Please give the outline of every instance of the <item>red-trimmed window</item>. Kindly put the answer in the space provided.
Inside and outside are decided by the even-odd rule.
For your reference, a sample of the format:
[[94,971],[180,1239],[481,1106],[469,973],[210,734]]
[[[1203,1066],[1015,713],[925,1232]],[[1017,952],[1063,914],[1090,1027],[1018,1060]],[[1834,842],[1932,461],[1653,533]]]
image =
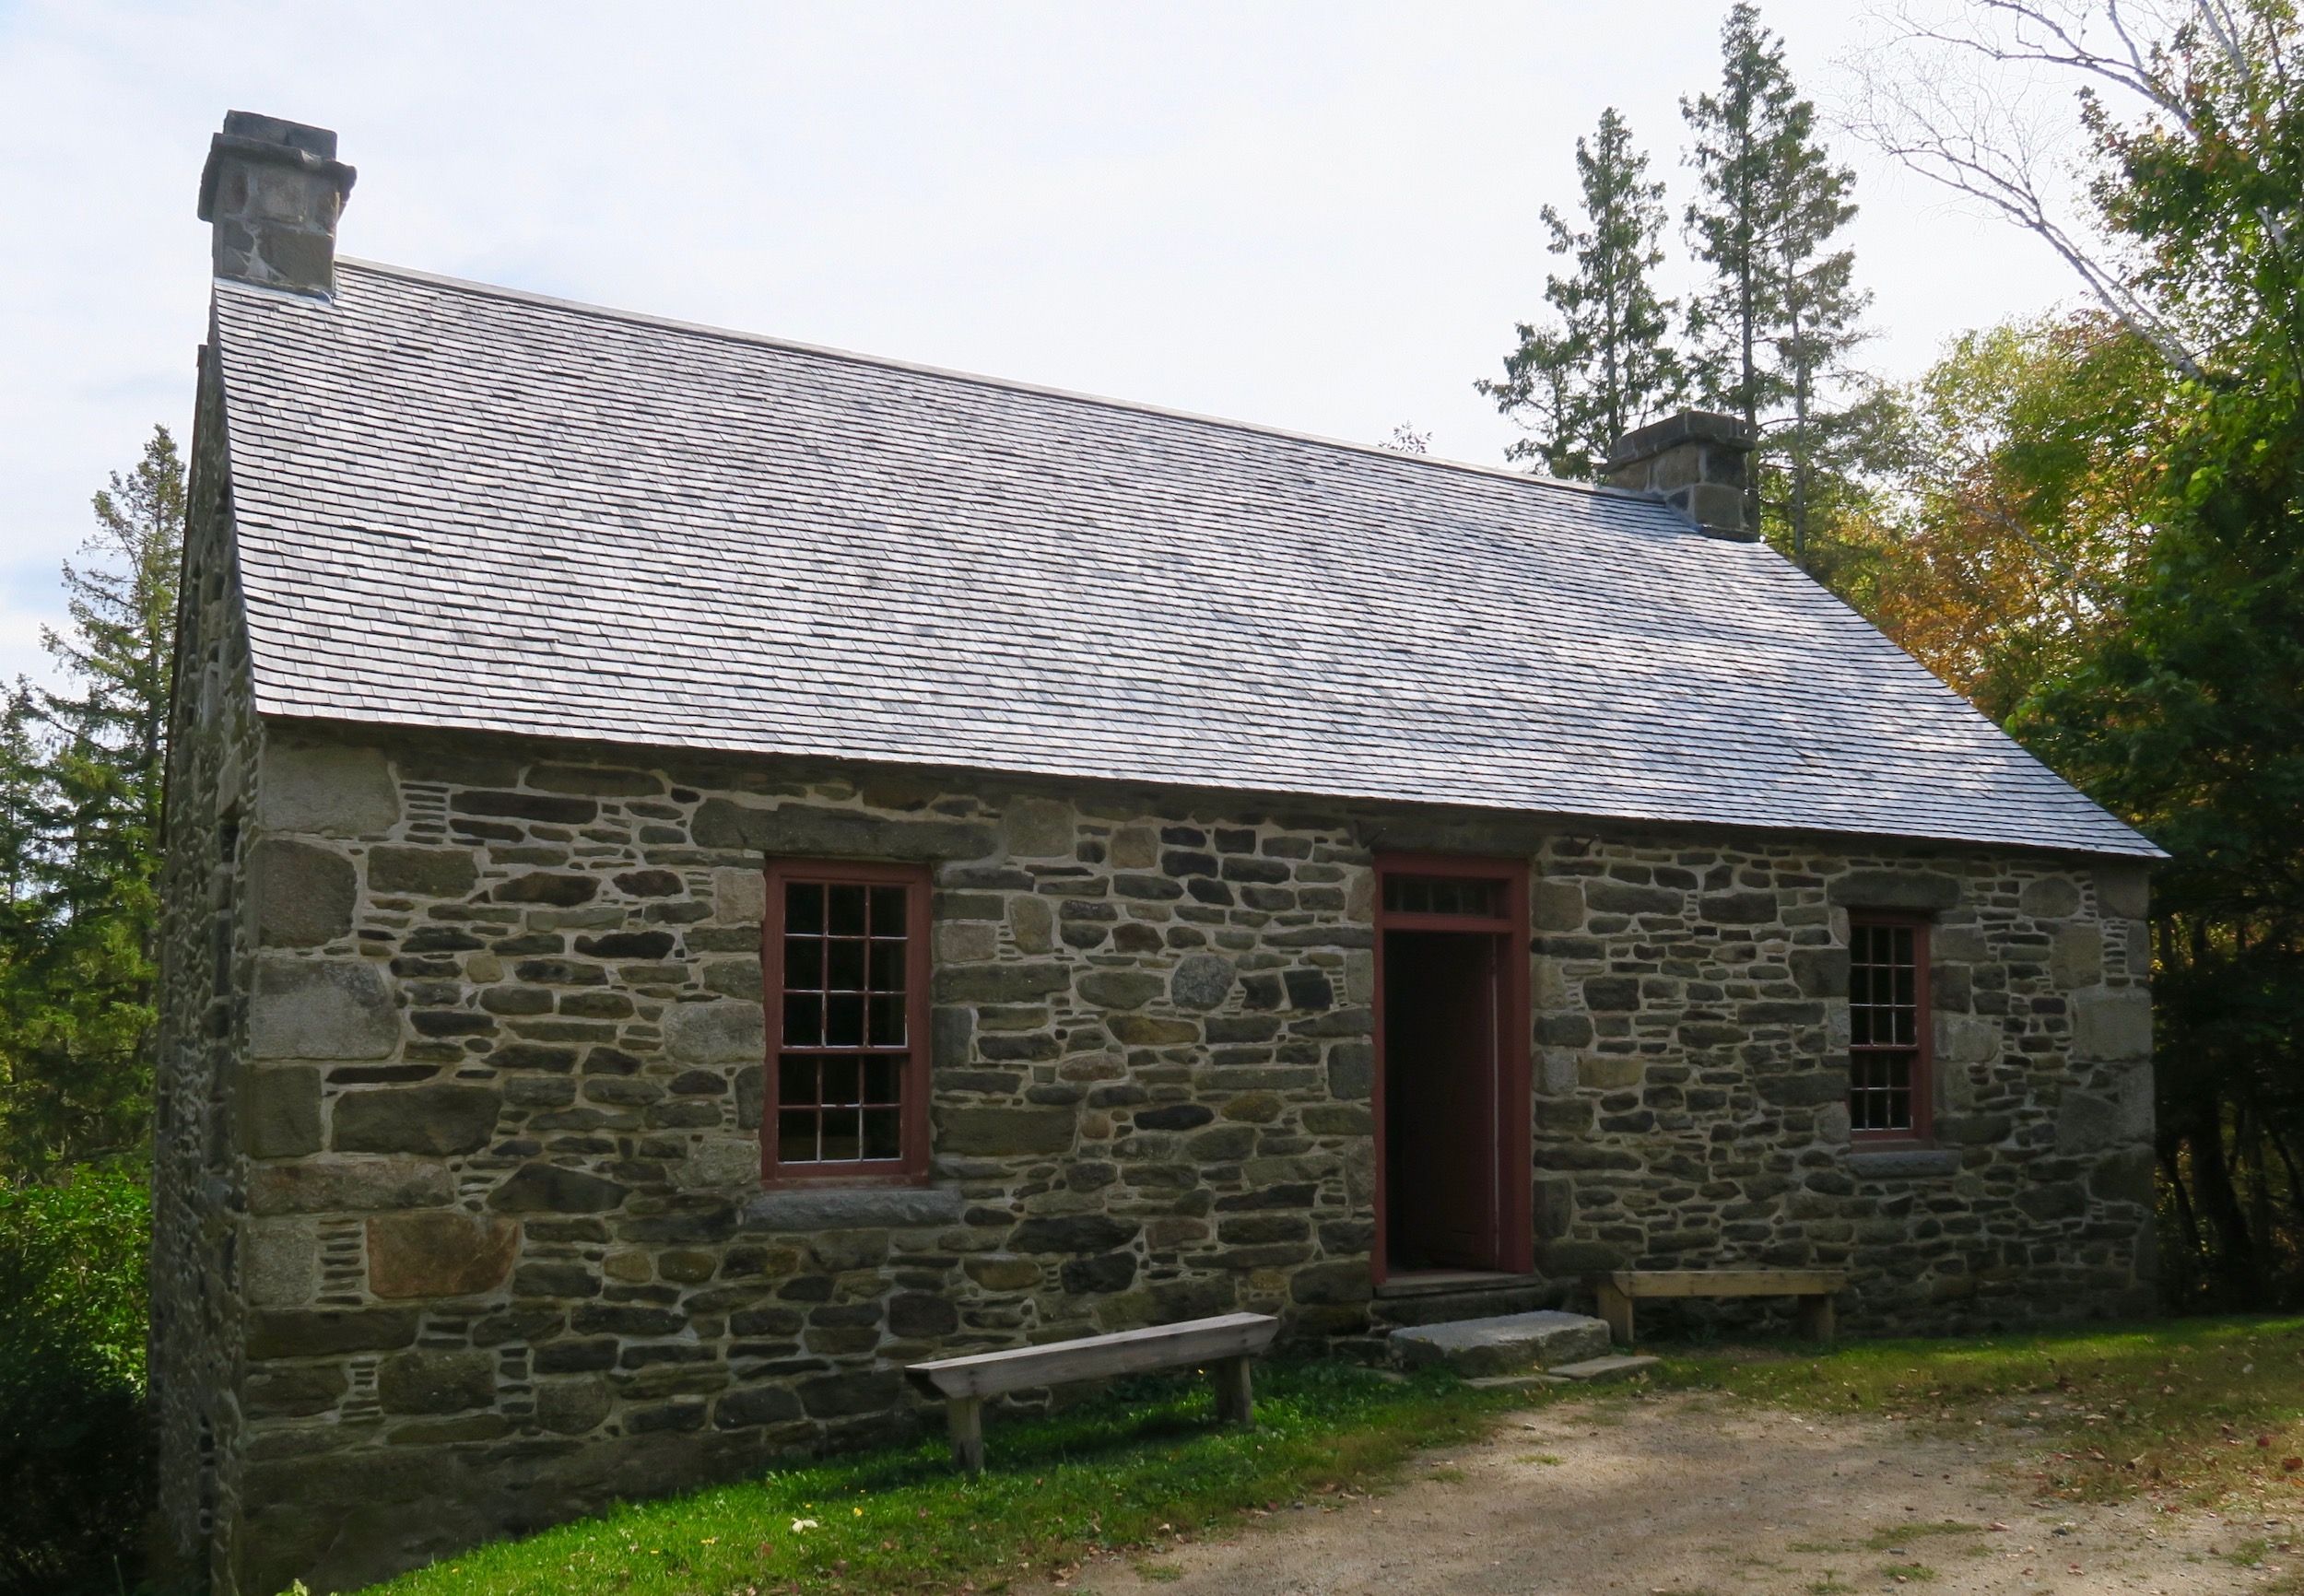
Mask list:
[[929,876],[924,866],[776,860],[768,865],[764,945],[768,1068],[762,1127],[764,1178],[780,1185],[828,1180],[903,1183],[924,1179],[927,1165]]
[[1911,916],[1851,915],[1851,1086],[1849,1100],[1851,1132],[1860,1139],[1911,1140],[1925,1137],[1930,1130],[1932,1090],[1931,1027],[1927,977],[1928,923]]

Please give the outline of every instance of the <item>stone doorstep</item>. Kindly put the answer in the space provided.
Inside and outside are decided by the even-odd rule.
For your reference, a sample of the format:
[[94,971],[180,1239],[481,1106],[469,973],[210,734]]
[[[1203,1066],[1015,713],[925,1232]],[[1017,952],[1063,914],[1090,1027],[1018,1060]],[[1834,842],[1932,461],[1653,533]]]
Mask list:
[[1517,1374],[1607,1357],[1612,1345],[1609,1329],[1600,1319],[1554,1310],[1548,1310],[1398,1329],[1388,1337],[1393,1361],[1407,1367],[1443,1363],[1467,1379]]
[[1600,1382],[1626,1379],[1660,1366],[1663,1360],[1653,1355],[1616,1355],[1589,1359],[1577,1363],[1554,1366],[1546,1378],[1558,1378],[1579,1382]]

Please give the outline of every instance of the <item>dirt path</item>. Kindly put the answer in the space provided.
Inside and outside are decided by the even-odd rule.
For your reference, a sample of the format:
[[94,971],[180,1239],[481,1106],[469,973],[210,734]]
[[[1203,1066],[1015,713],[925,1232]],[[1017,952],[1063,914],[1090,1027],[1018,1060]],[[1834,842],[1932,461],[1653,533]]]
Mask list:
[[1663,1397],[1559,1404],[1509,1422],[1487,1442],[1433,1456],[1392,1495],[1339,1503],[1334,1496],[1281,1505],[1264,1530],[1122,1563],[1092,1563],[1062,1588],[1110,1596],[1157,1590],[1174,1596],[1355,1596],[1393,1592],[1715,1596],[1831,1596],[1832,1592],[1927,1590],[1934,1596],[2013,1592],[2232,1592],[2262,1590],[2304,1560],[2272,1549],[2253,1569],[2227,1556],[2252,1540],[2279,1545],[2304,1525],[2240,1524],[2193,1514],[2161,1515],[2144,1503],[2040,1511],[1995,1485],[1989,1465],[2008,1456],[1989,1441],[1918,1440],[1891,1425],[1752,1411],[1719,1412],[1700,1398]]

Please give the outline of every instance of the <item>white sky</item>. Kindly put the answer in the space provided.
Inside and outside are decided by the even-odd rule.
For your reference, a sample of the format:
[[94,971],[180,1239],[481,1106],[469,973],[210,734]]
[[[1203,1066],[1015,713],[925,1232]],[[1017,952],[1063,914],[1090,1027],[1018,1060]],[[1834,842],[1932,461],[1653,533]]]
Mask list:
[[[1610,103],[1622,109],[1679,209],[1690,194],[1676,100],[1712,85],[1722,1],[1303,3],[661,4],[133,5],[94,0],[0,0],[0,97],[15,132],[0,182],[0,676],[44,670],[36,630],[60,614],[55,568],[88,534],[88,495],[135,458],[156,420],[185,433],[207,289],[207,229],[193,214],[207,139],[231,108],[332,126],[360,175],[340,233],[346,253],[618,306],[1372,442],[1404,419],[1435,434],[1434,452],[1492,463],[1516,433],[1471,390],[1543,304],[1542,203],[1573,207],[1572,144]],[[1852,230],[1860,279],[1875,292],[1873,363],[1896,375],[1916,372],[1948,334],[2070,298],[2063,269],[2027,237],[1965,215],[1842,138],[1864,208]],[[1828,0],[1769,0],[1802,88],[1826,105],[1845,95],[1858,7]]]

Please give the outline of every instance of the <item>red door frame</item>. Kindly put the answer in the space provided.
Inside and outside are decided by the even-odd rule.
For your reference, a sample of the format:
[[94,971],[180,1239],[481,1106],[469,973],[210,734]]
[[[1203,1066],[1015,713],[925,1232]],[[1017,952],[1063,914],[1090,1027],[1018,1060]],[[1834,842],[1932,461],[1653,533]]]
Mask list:
[[[1371,1262],[1375,1283],[1389,1279],[1386,1133],[1385,932],[1393,930],[1485,933],[1500,938],[1501,1020],[1499,1028],[1499,1077],[1494,1128],[1498,1201],[1496,1268],[1499,1273],[1533,1272],[1533,1159],[1528,867],[1526,860],[1409,852],[1380,852],[1376,857],[1374,981],[1374,1244]],[[1393,874],[1485,879],[1504,883],[1505,913],[1495,918],[1387,911],[1384,906],[1384,877]]]

